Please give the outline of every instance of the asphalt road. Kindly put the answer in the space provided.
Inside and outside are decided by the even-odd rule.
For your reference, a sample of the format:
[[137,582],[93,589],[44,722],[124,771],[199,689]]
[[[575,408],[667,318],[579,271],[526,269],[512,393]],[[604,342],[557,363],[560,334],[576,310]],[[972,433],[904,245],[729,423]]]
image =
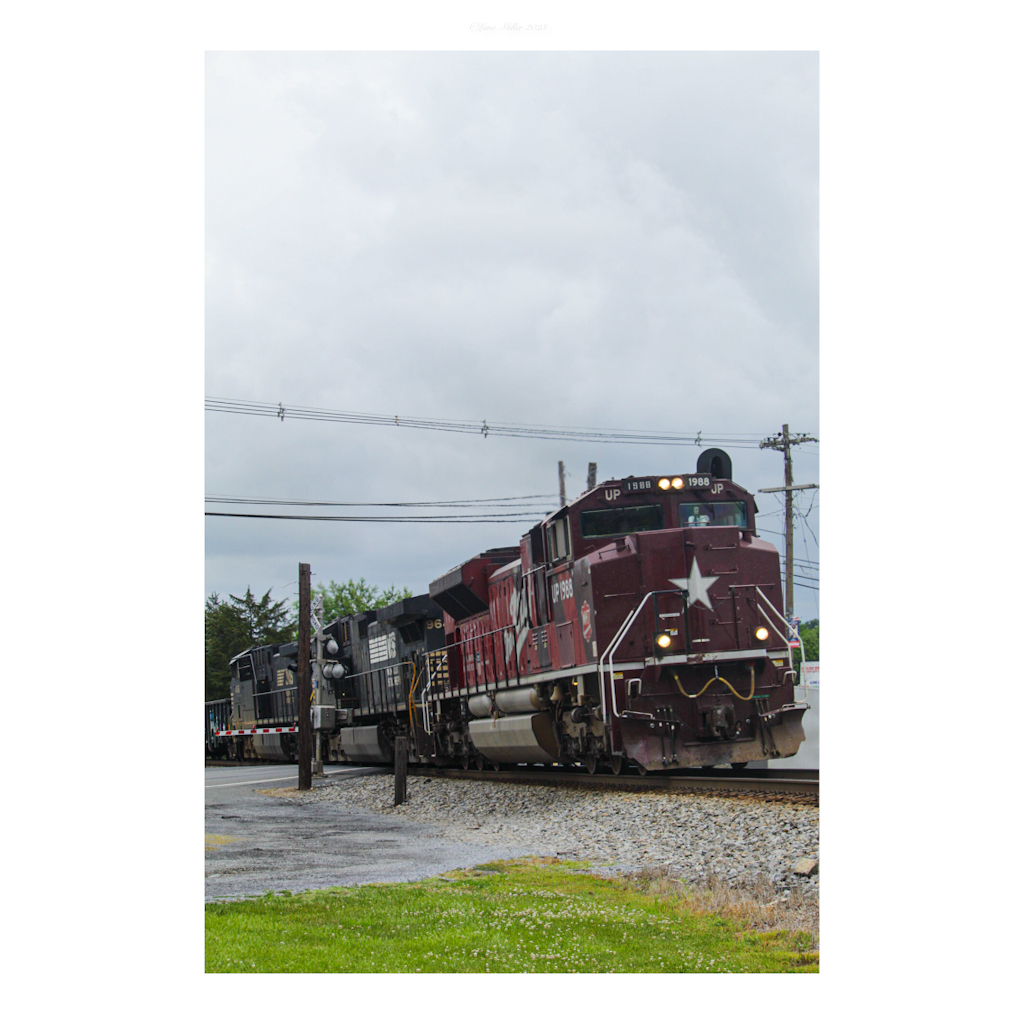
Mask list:
[[[257,789],[294,788],[298,782],[296,765],[207,767],[205,785],[206,901],[284,890],[292,891],[378,882],[408,881],[501,858],[525,855],[526,849],[446,840],[428,825],[345,808],[343,800],[300,804],[286,798],[256,793]],[[324,780],[314,780],[314,785],[344,786],[356,776],[379,772],[383,769],[326,766]]]

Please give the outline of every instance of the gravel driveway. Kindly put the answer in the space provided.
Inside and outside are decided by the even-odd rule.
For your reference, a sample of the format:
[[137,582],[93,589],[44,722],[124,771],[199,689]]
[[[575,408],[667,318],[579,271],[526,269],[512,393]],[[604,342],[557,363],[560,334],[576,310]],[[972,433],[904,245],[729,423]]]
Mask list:
[[819,858],[818,806],[759,796],[719,796],[700,793],[640,793],[419,777],[408,778],[408,804],[393,807],[394,781],[390,775],[374,775],[301,793],[295,790],[276,790],[277,801],[308,806],[311,814],[322,814],[331,806],[375,815],[395,825],[426,826],[432,835],[458,844],[469,843],[489,851],[486,859],[497,859],[513,848],[526,854],[588,860],[607,870],[626,871],[648,867],[665,868],[671,876],[697,884],[714,874],[731,885],[751,885],[764,873],[779,890],[794,888],[816,898],[819,876],[799,877],[791,869],[799,858]]

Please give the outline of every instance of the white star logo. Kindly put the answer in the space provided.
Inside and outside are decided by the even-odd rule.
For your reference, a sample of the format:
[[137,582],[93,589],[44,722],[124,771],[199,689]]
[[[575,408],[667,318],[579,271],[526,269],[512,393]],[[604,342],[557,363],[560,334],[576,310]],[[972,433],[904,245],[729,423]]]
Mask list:
[[720,578],[716,576],[703,577],[695,555],[692,565],[690,574],[688,579],[670,579],[669,582],[677,586],[687,594],[687,609],[697,601],[702,602],[709,610],[713,610],[708,594],[709,588]]

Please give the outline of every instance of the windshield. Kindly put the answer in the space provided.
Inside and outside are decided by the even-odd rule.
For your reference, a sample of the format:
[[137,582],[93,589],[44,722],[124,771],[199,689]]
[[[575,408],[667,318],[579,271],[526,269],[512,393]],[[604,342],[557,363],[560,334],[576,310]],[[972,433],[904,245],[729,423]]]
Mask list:
[[585,511],[580,513],[580,526],[583,538],[591,538],[636,533],[663,529],[664,521],[664,509],[660,504],[629,507],[623,507]]
[[748,527],[746,503],[741,502],[719,502],[715,503],[681,503],[679,507],[679,526],[734,526],[744,529]]

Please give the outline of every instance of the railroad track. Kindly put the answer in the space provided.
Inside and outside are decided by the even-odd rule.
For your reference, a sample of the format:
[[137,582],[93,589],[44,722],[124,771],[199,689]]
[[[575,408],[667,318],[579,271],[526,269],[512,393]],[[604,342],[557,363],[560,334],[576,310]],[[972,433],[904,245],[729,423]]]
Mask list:
[[[818,769],[751,769],[740,771],[725,769],[708,772],[679,770],[652,773],[642,776],[629,770],[618,776],[610,774],[591,774],[584,769],[564,769],[560,770],[519,768],[515,769],[487,770],[436,767],[411,763],[408,767],[408,775],[414,776],[554,786],[573,786],[640,791],[654,791],[782,794],[818,798]],[[282,765],[280,761],[245,760],[241,761],[206,759],[206,766]]]
[[653,773],[642,776],[637,773],[624,773],[618,776],[607,774],[591,774],[584,769],[552,771],[544,769],[482,770],[466,770],[409,764],[408,775],[541,785],[574,785],[584,787],[649,791],[756,793],[798,795],[817,798],[818,792],[818,770],[802,769],[759,769],[742,771],[724,770],[688,772],[683,770]]

